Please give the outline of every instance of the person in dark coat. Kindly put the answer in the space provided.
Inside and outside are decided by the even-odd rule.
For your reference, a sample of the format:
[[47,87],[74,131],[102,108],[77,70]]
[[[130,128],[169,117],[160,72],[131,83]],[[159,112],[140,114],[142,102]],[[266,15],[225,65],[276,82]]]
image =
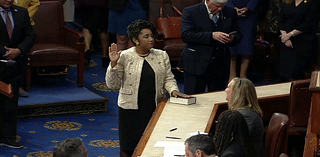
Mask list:
[[229,47],[237,44],[241,41],[242,36],[238,27],[238,20],[236,12],[233,8],[225,7],[227,0],[205,0],[204,3],[200,3],[186,8],[183,11],[181,29],[181,38],[186,44],[181,56],[179,63],[179,67],[183,68],[184,72],[184,90],[186,94],[204,93],[207,86],[208,91],[213,91],[222,90],[226,87],[229,76],[230,54]]
[[22,148],[23,146],[20,142],[16,141],[17,120],[18,112],[17,114],[19,95],[19,89],[21,81],[21,76],[23,68],[23,56],[27,55],[34,43],[35,38],[33,32],[27,8],[26,9],[12,4],[14,0],[0,0],[0,32],[1,36],[0,43],[0,60],[13,60],[16,64],[8,65],[0,64],[0,80],[7,84],[12,84],[14,97],[10,98],[4,95],[0,94],[0,144],[7,146],[11,148]]
[[284,81],[303,79],[305,78],[304,73],[311,69],[311,63],[313,50],[316,38],[316,28],[317,24],[316,15],[316,0],[282,0],[280,4],[280,12],[279,25],[281,42],[280,49],[280,78]]

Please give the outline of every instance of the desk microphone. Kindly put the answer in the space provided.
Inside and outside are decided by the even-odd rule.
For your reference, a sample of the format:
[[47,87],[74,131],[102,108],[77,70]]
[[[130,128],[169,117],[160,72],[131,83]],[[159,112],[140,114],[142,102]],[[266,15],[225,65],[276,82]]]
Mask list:
[[14,66],[16,63],[16,61],[12,60],[0,60],[0,63],[5,64],[7,66]]

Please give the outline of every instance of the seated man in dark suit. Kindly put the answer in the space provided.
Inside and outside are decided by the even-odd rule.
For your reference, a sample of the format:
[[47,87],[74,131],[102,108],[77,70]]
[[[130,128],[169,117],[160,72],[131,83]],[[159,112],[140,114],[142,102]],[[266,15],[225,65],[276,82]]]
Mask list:
[[28,53],[33,45],[35,39],[30,21],[30,18],[27,9],[13,5],[13,0],[0,0],[0,12],[1,16],[0,23],[0,60],[11,60],[11,62],[15,62],[15,64],[11,65],[0,64],[0,80],[7,84],[11,84],[13,88],[13,98],[9,98],[1,94],[0,95],[0,145],[4,145],[13,148],[22,148],[23,146],[20,142],[16,141],[17,112],[19,96],[19,90],[20,78],[22,63],[22,57]]

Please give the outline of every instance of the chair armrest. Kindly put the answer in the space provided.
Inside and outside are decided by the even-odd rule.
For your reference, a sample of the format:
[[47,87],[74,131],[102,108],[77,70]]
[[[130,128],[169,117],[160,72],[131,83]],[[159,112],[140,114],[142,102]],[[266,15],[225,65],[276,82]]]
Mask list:
[[67,45],[76,49],[79,51],[84,51],[85,46],[84,41],[84,37],[83,33],[66,26],[63,26],[64,41],[65,45]]

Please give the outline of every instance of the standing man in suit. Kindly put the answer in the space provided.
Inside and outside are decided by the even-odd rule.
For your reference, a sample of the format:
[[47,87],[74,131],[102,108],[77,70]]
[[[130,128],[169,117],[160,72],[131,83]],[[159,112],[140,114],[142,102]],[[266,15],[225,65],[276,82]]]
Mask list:
[[183,52],[178,66],[184,69],[184,92],[187,94],[203,93],[207,89],[210,91],[224,90],[226,86],[229,78],[230,56],[229,47],[238,44],[242,37],[238,25],[238,21],[236,11],[232,8],[224,7],[228,0],[205,0],[204,3],[200,3],[186,8],[183,11],[181,30],[181,38],[187,44]]
[[0,0],[0,12],[1,16],[0,23],[0,60],[12,60],[16,63],[13,65],[8,65],[0,64],[0,80],[8,84],[12,84],[14,97],[10,98],[0,94],[0,145],[4,145],[13,148],[22,148],[23,146],[20,142],[16,141],[17,119],[17,113],[19,94],[20,76],[22,68],[22,56],[27,54],[33,45],[35,39],[30,21],[30,18],[27,9],[13,5],[13,0]]
[[[33,26],[35,25],[34,19],[40,5],[40,1],[38,0],[14,0],[14,5],[16,5],[27,9],[28,11],[32,27]],[[23,66],[23,74],[21,76],[21,85],[19,89],[19,96],[22,97],[27,97],[29,96],[27,92],[24,90],[25,86],[26,79],[27,63],[27,56],[23,56],[24,58],[24,62],[25,62]]]

